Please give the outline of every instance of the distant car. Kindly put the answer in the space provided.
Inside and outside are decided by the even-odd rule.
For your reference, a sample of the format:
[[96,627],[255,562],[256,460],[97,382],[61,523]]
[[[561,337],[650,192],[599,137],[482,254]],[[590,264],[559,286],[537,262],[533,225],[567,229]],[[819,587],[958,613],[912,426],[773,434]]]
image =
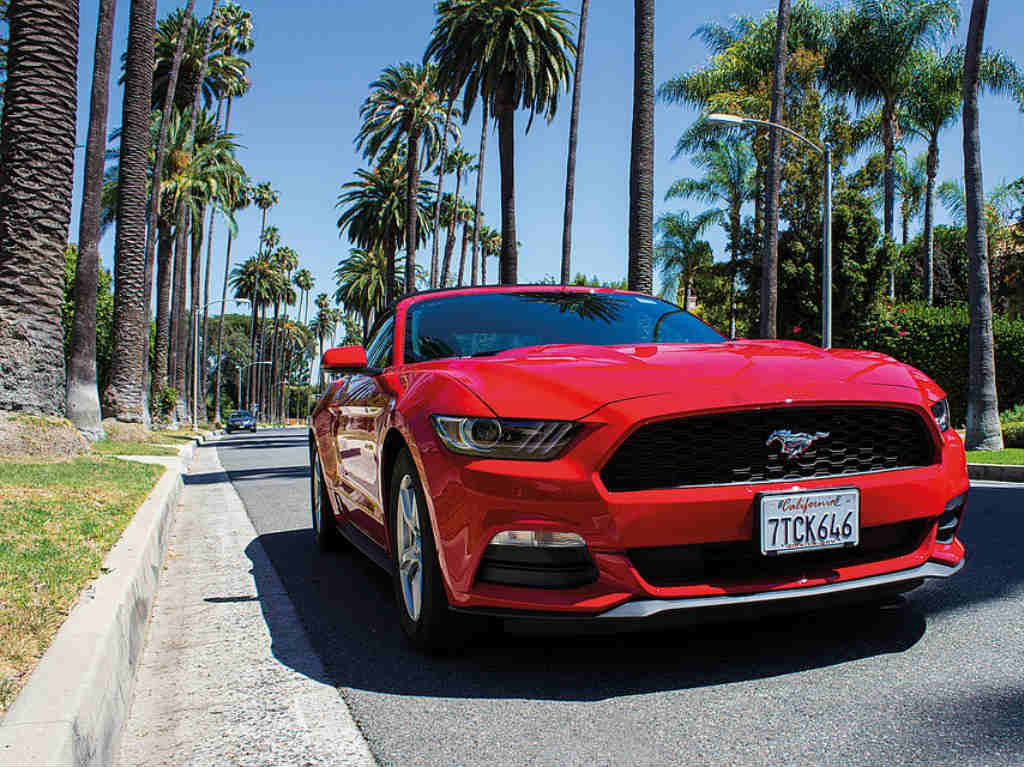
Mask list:
[[310,433],[313,531],[321,549],[333,545],[339,533],[391,571],[401,626],[414,644],[428,649],[456,642],[468,616],[617,628],[820,605],[891,598],[930,579],[951,576],[964,566],[965,548],[956,536],[967,505],[968,481],[963,444],[950,422],[945,393],[923,373],[884,355],[783,341],[728,340],[683,309],[649,296],[622,291],[582,288],[506,286],[430,292],[405,297],[379,323],[367,346],[329,349],[320,368],[339,375],[314,408]]
[[231,413],[225,426],[227,434],[237,430],[248,430],[255,433],[257,429],[256,419],[250,412],[242,410]]

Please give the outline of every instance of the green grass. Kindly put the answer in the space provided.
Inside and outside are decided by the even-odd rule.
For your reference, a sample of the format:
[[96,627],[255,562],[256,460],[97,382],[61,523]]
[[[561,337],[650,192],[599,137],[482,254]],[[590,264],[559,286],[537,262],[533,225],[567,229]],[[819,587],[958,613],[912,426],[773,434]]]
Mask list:
[[63,463],[0,463],[0,713],[5,711],[62,623],[83,587],[100,574],[102,561],[164,471],[163,467],[97,457],[84,457]]
[[1009,448],[999,451],[966,451],[968,464],[1024,465],[1024,448]]
[[[133,442],[102,440],[91,444],[91,451],[93,455],[104,456],[124,455],[143,456],[178,456],[177,448],[148,442]],[[169,444],[175,440],[168,439]]]

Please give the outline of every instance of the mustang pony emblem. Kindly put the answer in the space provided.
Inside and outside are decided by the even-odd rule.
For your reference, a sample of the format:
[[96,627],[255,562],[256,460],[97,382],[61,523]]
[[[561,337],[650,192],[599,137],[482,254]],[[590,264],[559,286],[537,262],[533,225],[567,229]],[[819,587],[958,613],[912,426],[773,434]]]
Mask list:
[[795,433],[788,430],[777,430],[772,432],[767,441],[765,446],[770,447],[777,442],[782,455],[787,458],[797,458],[808,450],[813,444],[819,440],[828,438],[831,434],[827,432],[818,432],[814,434],[800,433]]

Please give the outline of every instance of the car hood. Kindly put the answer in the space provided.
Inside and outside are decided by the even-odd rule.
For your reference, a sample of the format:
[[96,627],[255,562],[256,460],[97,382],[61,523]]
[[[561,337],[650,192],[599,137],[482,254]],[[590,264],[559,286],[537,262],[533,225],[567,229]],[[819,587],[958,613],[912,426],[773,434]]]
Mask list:
[[716,344],[673,344],[605,347],[580,345],[526,347],[483,358],[448,360],[425,366],[438,368],[477,394],[499,417],[577,420],[613,402],[664,394],[677,395],[681,410],[701,410],[740,406],[759,406],[779,403],[852,401],[921,404],[939,399],[943,393],[925,375],[883,354],[854,350],[826,350],[796,342],[764,341],[739,341]]

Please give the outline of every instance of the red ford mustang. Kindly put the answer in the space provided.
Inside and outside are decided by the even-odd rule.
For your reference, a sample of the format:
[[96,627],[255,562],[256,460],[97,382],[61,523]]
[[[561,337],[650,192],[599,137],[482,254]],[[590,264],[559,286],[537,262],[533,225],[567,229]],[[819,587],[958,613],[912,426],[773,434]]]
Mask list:
[[328,349],[321,367],[338,375],[313,411],[310,438],[313,531],[321,548],[329,548],[343,537],[391,571],[401,625],[414,644],[426,648],[449,645],[472,615],[511,620],[564,620],[602,628],[806,605],[812,602],[885,597],[914,588],[927,578],[952,576],[964,565],[965,549],[956,536],[966,506],[968,482],[962,441],[951,427],[944,392],[923,373],[877,353],[846,350],[825,351],[798,342],[727,340],[684,310],[649,296],[614,290],[518,286],[429,292],[406,297],[379,322],[368,346]]

